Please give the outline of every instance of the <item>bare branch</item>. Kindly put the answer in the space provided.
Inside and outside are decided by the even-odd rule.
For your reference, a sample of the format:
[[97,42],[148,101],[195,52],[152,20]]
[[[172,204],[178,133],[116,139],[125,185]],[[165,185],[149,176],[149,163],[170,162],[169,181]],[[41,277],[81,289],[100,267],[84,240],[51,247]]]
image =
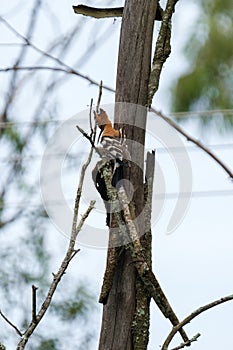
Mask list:
[[12,327],[13,327],[19,336],[22,337],[23,334],[21,332],[7,317],[3,314],[1,310],[0,309],[0,314],[5,321]]
[[86,16],[88,16],[96,18],[102,18],[117,17],[121,17],[123,13],[123,7],[111,8],[97,8],[84,5],[76,5],[78,6],[73,6],[73,9],[76,14],[80,14]]
[[171,37],[171,20],[177,0],[168,0],[167,3],[166,8],[163,13],[162,21],[160,29],[157,40],[156,45],[150,76],[148,87],[148,106],[151,107],[152,100],[154,95],[158,89],[161,72],[164,64],[166,60],[169,56],[171,51],[170,41]]
[[157,111],[153,108],[151,106],[150,111],[151,111],[157,115],[165,121],[176,130],[181,134],[186,137],[187,141],[189,141],[193,143],[198,147],[204,151],[206,153],[219,164],[230,177],[232,180],[233,178],[233,173],[229,167],[217,156],[207,147],[204,145],[199,141],[191,136],[187,133],[176,123],[172,120],[166,116],[161,112]]
[[168,350],[168,347],[171,341],[175,335],[181,328],[187,324],[196,317],[202,313],[216,306],[226,302],[229,301],[233,300],[233,295],[230,295],[219,299],[215,301],[205,305],[199,308],[193,312],[177,325],[175,326],[169,334],[164,343],[161,349],[162,350]]
[[[96,201],[91,201],[89,206],[86,211],[83,215],[78,225],[77,224],[78,220],[79,206],[84,178],[85,173],[87,168],[90,163],[92,157],[93,151],[93,146],[90,150],[89,155],[87,161],[83,164],[76,194],[74,211],[73,216],[72,228],[71,235],[68,247],[64,258],[61,264],[57,273],[53,274],[53,280],[50,286],[49,290],[43,303],[37,315],[33,314],[33,319],[32,321],[24,333],[19,343],[18,342],[17,350],[23,350],[29,339],[32,334],[47,311],[51,303],[54,294],[61,279],[65,273],[70,263],[73,258],[79,251],[75,247],[77,236],[81,229],[84,223],[91,211],[94,207]],[[36,322],[33,321],[36,319]]]

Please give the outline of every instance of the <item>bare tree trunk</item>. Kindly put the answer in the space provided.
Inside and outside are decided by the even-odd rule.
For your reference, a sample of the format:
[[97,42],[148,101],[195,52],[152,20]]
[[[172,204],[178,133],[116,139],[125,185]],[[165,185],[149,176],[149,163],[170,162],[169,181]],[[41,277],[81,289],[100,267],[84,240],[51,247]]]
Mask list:
[[[151,63],[151,51],[153,30],[155,15],[157,7],[157,0],[126,0],[122,20],[121,34],[119,52],[116,91],[116,102],[127,102],[139,105],[146,106],[148,97],[148,86]],[[138,327],[135,327],[135,316],[140,303],[137,299],[137,295],[143,294],[136,292],[137,278],[136,271],[132,263],[129,251],[124,250],[119,259],[114,278],[112,287],[106,304],[103,309],[102,327],[99,346],[99,350],[129,350],[138,349],[143,350],[147,348],[149,320],[149,297],[144,300],[146,307],[144,318],[144,323],[146,326],[145,339],[147,339],[141,347],[135,344],[136,334]],[[116,108],[115,119],[115,123],[125,125],[127,138],[140,143],[144,145],[145,137],[146,115],[146,108],[132,106],[131,112],[127,114],[127,120],[121,120],[121,115]],[[132,165],[129,175],[129,180],[133,185],[135,190],[134,195],[135,213],[136,217],[142,210],[144,203],[143,176],[144,152],[143,147],[139,150],[132,147],[130,150],[132,158],[134,159],[134,152],[137,152],[137,157],[140,161],[140,167]],[[144,223],[139,222],[139,227],[140,233],[145,232]],[[139,124],[140,128],[134,126]]]

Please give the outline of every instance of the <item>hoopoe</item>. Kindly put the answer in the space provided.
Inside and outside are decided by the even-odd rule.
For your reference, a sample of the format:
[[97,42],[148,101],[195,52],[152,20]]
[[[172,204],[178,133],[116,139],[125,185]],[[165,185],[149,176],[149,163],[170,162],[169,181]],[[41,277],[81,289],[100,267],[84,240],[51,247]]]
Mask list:
[[[112,185],[116,188],[119,181],[123,179],[123,167],[128,165],[128,161],[130,160],[130,156],[125,143],[125,140],[122,136],[122,132],[113,128],[112,124],[108,117],[107,113],[102,109],[100,109],[100,112],[95,114],[95,118],[97,124],[101,130],[101,142],[100,153],[102,154],[102,158],[108,160],[112,166],[113,174],[112,181]],[[92,177],[96,188],[104,201],[107,212],[106,224],[110,227],[110,203],[108,202],[108,198],[106,186],[103,178],[100,171],[100,167],[103,162],[98,162],[92,172]]]

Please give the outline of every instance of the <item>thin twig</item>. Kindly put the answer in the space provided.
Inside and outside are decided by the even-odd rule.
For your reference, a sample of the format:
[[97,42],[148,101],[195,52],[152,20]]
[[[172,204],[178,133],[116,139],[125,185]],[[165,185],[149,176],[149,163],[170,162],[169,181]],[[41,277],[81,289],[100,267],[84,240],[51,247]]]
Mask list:
[[[1,72],[17,71],[22,70],[22,71],[27,70],[25,71],[36,70],[45,70],[58,71],[63,72],[68,74],[72,74],[82,78],[88,81],[90,84],[98,86],[99,84],[98,82],[92,79],[86,75],[84,75],[80,73],[76,70],[70,67],[64,68],[60,67],[44,66],[18,66],[16,67],[11,67],[1,68],[0,71]],[[116,91],[112,88],[105,85],[103,85],[103,88],[111,92],[115,92]]]
[[101,79],[99,86],[99,93],[97,102],[96,107],[96,113],[99,113],[99,108],[102,95],[103,82]]
[[[99,150],[95,145],[96,134],[97,126],[95,121],[94,131],[92,128],[91,119],[91,115],[93,99],[92,98],[89,114],[89,119],[91,130],[91,132],[89,136],[79,125],[76,125],[76,126],[80,133],[82,133],[83,136],[88,139],[92,146],[92,149],[96,149],[95,150],[101,157],[101,154]],[[99,86],[99,91],[96,108],[96,112],[95,110],[94,113],[98,113],[99,108],[101,100],[102,94],[103,83],[101,79]]]
[[[6,20],[1,16],[0,17],[0,21],[1,21],[18,37],[24,41],[26,45],[30,46],[30,47],[44,56],[54,61],[63,67],[64,68],[59,71],[61,71],[78,76],[83,79],[87,80],[90,83],[94,85],[99,86],[98,82],[79,72],[62,61],[60,59],[41,49],[35,45],[26,37],[21,34]],[[31,70],[35,68],[31,67],[20,67],[16,66],[18,67],[9,67],[0,71],[1,72],[6,72],[12,70],[18,69],[25,70]],[[105,86],[102,87],[108,91],[115,92],[115,90],[109,87]],[[37,67],[36,70],[43,69],[49,69],[52,71],[52,67],[48,67],[44,68],[42,67]],[[59,70],[59,68],[60,67],[54,67],[56,69],[53,69],[54,70]]]
[[202,313],[216,306],[226,302],[229,301],[233,300],[233,295],[230,295],[219,299],[215,301],[205,305],[199,308],[193,312],[177,325],[174,327],[167,337],[161,349],[162,350],[167,350],[170,343],[173,338],[178,331],[196,317]]
[[94,148],[98,153],[98,150],[95,145],[93,139],[92,141],[92,137],[87,134],[79,125],[76,125],[76,127],[83,136],[88,139],[92,146],[92,148]]
[[[95,203],[95,200],[92,200],[90,203],[89,207],[88,208],[84,214],[83,214],[81,219],[78,225],[76,230],[76,234],[78,234],[81,230],[85,221],[89,215],[91,211],[94,207]],[[79,251],[78,250],[74,251],[74,252],[73,256]]]
[[182,343],[178,346],[172,349],[173,350],[179,350],[187,346],[190,346],[192,342],[198,341],[196,340],[202,335],[199,333],[194,336],[187,342]]
[[151,111],[157,115],[165,121],[176,130],[181,134],[186,137],[187,141],[189,141],[193,143],[198,147],[204,151],[206,153],[219,164],[230,177],[232,180],[233,178],[233,173],[229,167],[217,156],[207,147],[204,145],[199,141],[191,136],[182,129],[179,125],[169,118],[162,113],[163,112],[158,111],[151,107],[150,110]]
[[75,249],[73,252],[73,253],[70,258],[70,262],[80,250],[81,249]]
[[0,314],[5,321],[12,327],[13,327],[19,336],[22,337],[23,335],[21,331],[6,317],[2,312],[0,309]]

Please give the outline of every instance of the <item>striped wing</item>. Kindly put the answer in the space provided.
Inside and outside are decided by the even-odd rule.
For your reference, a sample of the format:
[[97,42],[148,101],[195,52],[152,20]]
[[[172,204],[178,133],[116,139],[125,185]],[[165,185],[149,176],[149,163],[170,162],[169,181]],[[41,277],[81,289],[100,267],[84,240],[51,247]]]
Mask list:
[[103,137],[101,143],[103,150],[103,156],[107,158],[108,159],[116,159],[123,160],[124,156],[124,151],[121,142],[117,139],[109,137]]

